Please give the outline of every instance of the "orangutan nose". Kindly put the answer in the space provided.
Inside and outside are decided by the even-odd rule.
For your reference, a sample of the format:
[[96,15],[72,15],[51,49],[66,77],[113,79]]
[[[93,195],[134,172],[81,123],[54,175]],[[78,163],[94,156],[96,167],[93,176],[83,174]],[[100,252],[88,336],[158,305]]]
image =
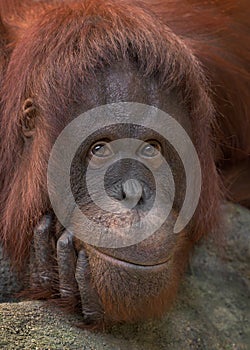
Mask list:
[[127,208],[131,209],[135,207],[142,199],[143,190],[142,186],[138,180],[134,179],[130,179],[128,180],[122,184],[123,199],[123,203]]

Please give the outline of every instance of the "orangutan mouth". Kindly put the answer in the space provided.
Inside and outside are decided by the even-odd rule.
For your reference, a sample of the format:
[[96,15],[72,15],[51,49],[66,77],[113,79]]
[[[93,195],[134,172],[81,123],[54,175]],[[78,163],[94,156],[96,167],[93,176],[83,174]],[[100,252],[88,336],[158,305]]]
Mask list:
[[149,271],[156,271],[164,269],[168,266],[172,258],[171,256],[166,259],[165,261],[158,263],[157,263],[150,265],[143,263],[137,263],[118,258],[108,254],[107,253],[102,251],[98,248],[92,246],[88,246],[88,252],[96,255],[99,259],[104,261],[108,263],[113,266],[117,266],[116,267],[129,269]]

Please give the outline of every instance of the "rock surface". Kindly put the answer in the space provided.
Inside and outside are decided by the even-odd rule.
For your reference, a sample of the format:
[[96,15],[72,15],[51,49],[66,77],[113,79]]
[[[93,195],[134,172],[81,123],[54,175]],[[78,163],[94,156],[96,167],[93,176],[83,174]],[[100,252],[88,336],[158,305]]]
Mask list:
[[117,326],[104,333],[94,333],[76,328],[74,324],[78,321],[75,316],[65,316],[58,310],[53,309],[42,302],[7,302],[7,294],[20,287],[15,280],[15,276],[10,276],[7,263],[0,254],[0,301],[0,349],[33,349],[44,350],[48,349],[125,350],[199,350],[233,350],[250,349],[250,233],[250,212],[245,209],[228,203],[225,207],[226,217],[224,238],[216,243],[214,241],[204,242],[196,248],[193,256],[190,260],[190,267],[182,283],[176,303],[170,312],[160,321],[150,321],[142,324]]

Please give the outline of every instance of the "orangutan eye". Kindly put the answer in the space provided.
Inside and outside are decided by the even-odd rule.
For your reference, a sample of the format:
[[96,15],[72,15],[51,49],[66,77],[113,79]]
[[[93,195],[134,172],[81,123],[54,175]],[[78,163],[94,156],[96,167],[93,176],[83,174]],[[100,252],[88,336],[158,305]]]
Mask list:
[[92,156],[98,157],[102,158],[109,157],[113,154],[113,152],[109,145],[109,143],[104,141],[100,141],[100,142],[95,143],[91,148],[90,152]]
[[161,146],[159,142],[152,140],[153,141],[149,140],[151,141],[145,141],[148,143],[142,147],[139,152],[140,156],[148,158],[152,158],[158,156],[161,151]]

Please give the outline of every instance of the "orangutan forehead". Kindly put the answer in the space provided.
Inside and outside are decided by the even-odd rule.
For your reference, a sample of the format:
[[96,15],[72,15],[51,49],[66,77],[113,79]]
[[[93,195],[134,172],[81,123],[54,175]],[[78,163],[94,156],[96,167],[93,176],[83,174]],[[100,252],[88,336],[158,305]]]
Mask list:
[[[190,50],[167,26],[159,23],[159,19],[142,7],[129,3],[124,7],[113,1],[107,6],[105,2],[87,1],[76,3],[72,2],[72,9],[70,3],[66,5],[62,3],[59,10],[56,4],[57,12],[52,8],[47,8],[42,17],[39,12],[39,17],[30,22],[31,30],[25,30],[17,44],[15,51],[16,58],[13,62],[16,70],[27,76],[18,79],[31,85],[38,96],[43,95],[43,101],[48,101],[56,95],[60,106],[68,103],[68,98],[72,92],[76,95],[79,81],[85,81],[94,80],[93,72],[99,70],[108,65],[113,66],[119,60],[124,60],[128,59],[137,63],[137,68],[144,77],[155,78],[167,89],[177,88],[190,99],[194,95],[195,100],[197,91],[203,89],[203,77],[198,63]],[[56,34],[52,39],[47,34],[51,27]],[[29,70],[23,72],[23,68],[29,61]],[[27,86],[23,86],[27,99]],[[23,50],[24,44],[27,49]],[[70,96],[71,100],[76,97]],[[46,65],[46,72],[43,70]],[[39,65],[37,60],[39,55]]]
[[145,77],[138,69],[135,63],[128,60],[122,60],[112,64],[97,72],[94,77],[84,84],[83,91],[87,91],[88,93],[84,93],[82,103],[79,112],[84,112],[98,106],[120,102],[134,102],[154,106],[168,113],[182,124],[184,128],[188,129],[188,114],[180,98],[175,90],[167,90],[159,84],[157,77]]

